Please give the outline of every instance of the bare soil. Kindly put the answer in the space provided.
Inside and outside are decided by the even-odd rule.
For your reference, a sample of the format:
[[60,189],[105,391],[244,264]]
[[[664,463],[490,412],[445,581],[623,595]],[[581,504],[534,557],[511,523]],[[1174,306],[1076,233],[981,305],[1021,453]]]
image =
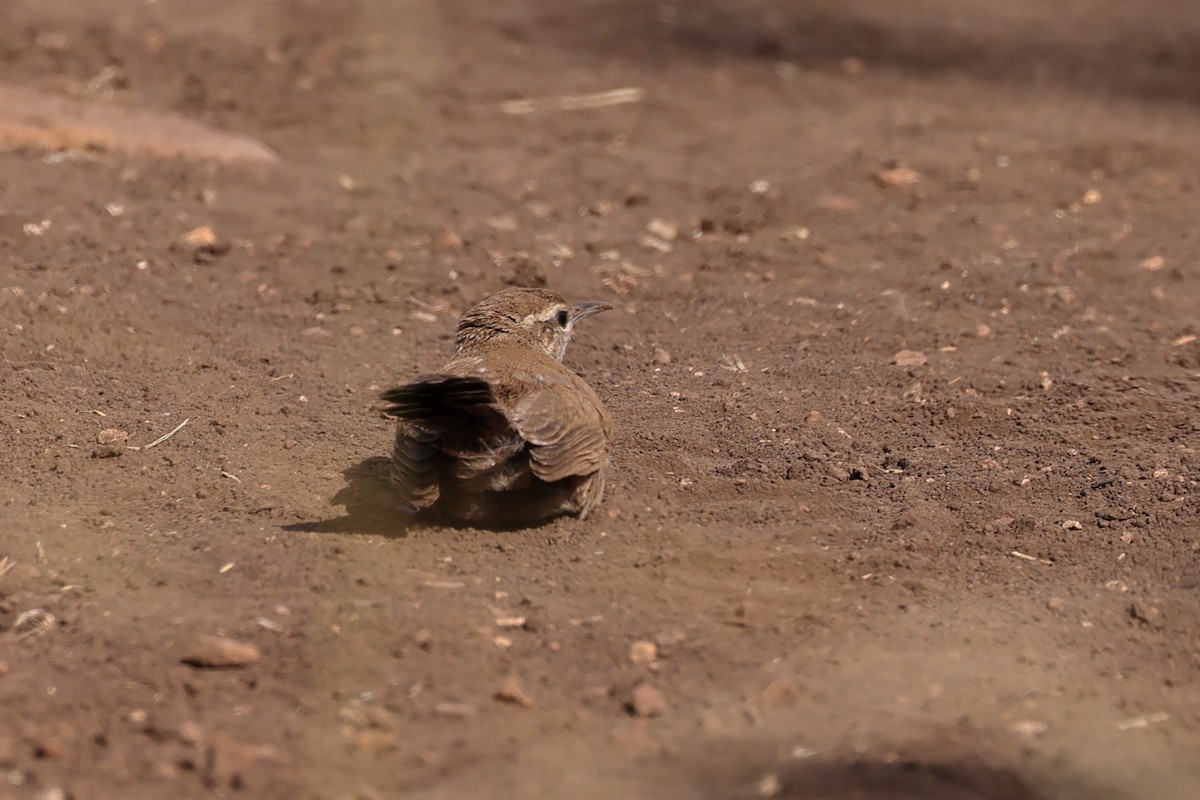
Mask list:
[[[737,2],[410,2],[9,0],[0,14],[0,65],[10,86],[131,116],[137,137],[88,147],[31,143],[9,129],[0,172],[0,715],[0,795],[18,798],[960,798],[1187,798],[1200,796],[1200,90],[1200,18],[1187,0]],[[390,508],[382,468],[392,432],[376,394],[444,362],[459,313],[506,284],[545,284],[573,299],[605,299],[619,306],[581,329],[566,360],[595,387],[620,426],[608,496],[596,516],[517,531],[410,527]],[[277,162],[203,150],[179,119],[267,145]],[[256,647],[219,651],[238,665],[212,669],[211,635]],[[619,89],[615,104],[583,109],[579,97]]]

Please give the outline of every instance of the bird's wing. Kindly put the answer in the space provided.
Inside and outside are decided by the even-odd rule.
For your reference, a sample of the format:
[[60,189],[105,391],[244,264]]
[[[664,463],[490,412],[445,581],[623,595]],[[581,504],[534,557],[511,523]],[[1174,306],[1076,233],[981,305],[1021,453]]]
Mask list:
[[437,500],[440,494],[436,463],[437,449],[437,434],[418,425],[401,421],[397,427],[391,462],[391,477],[400,494],[401,501],[417,509],[427,508]]
[[442,469],[451,469],[457,478],[469,479],[492,470],[507,457],[504,439],[511,426],[496,404],[489,384],[480,377],[438,374],[423,376],[406,385],[383,392],[382,399],[387,403],[386,412],[399,418],[392,460],[392,474],[404,500],[417,508],[427,507],[437,500],[440,494],[439,475]]
[[530,444],[531,468],[541,481],[551,482],[575,475],[588,475],[600,469],[608,459],[610,444],[610,426],[607,415],[597,396],[583,380],[570,373],[555,380],[539,381],[535,388],[522,394],[506,410],[506,415],[523,439]]

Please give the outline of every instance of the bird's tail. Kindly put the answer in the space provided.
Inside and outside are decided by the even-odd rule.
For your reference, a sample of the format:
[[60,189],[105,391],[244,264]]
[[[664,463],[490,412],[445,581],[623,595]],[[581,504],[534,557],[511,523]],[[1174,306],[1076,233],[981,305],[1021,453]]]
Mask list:
[[415,423],[435,424],[441,421],[465,418],[492,418],[498,413],[493,393],[488,383],[481,378],[444,375],[429,375],[421,377],[406,385],[382,392],[381,398],[388,404],[384,409],[385,413]]

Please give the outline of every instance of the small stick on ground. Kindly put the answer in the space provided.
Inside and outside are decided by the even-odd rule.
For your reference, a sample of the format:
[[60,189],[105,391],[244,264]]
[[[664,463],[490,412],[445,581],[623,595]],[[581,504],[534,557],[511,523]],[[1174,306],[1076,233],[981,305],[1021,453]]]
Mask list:
[[237,476],[224,470],[220,470],[220,475],[231,479],[238,483],[242,483],[241,479]]
[[500,108],[504,113],[517,115],[531,113],[542,110],[553,109],[566,111],[596,109],[610,106],[641,102],[644,97],[645,91],[639,87],[626,87],[613,90],[553,98],[530,98],[507,101],[500,104]]
[[138,447],[131,447],[127,449],[144,450],[150,449],[166,441],[172,437],[191,421],[187,418],[177,426],[174,429],[148,444]]
[[1053,562],[1049,560],[1036,557],[1014,550],[1009,554],[1020,559],[1047,565],[1053,565]]

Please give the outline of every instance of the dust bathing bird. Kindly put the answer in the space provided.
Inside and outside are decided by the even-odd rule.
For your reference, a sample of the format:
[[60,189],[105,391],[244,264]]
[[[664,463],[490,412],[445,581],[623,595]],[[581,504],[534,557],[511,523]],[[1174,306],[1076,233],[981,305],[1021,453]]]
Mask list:
[[595,301],[569,304],[553,292],[537,289],[509,289],[490,296],[471,308],[458,324],[455,356],[436,374],[421,376],[408,384],[382,393],[389,413],[398,418],[391,468],[392,480],[403,503],[415,510],[432,509],[448,519],[472,523],[531,524],[563,513],[585,518],[601,501],[610,454],[611,419],[594,391],[582,378],[561,363],[576,324],[613,306]]

